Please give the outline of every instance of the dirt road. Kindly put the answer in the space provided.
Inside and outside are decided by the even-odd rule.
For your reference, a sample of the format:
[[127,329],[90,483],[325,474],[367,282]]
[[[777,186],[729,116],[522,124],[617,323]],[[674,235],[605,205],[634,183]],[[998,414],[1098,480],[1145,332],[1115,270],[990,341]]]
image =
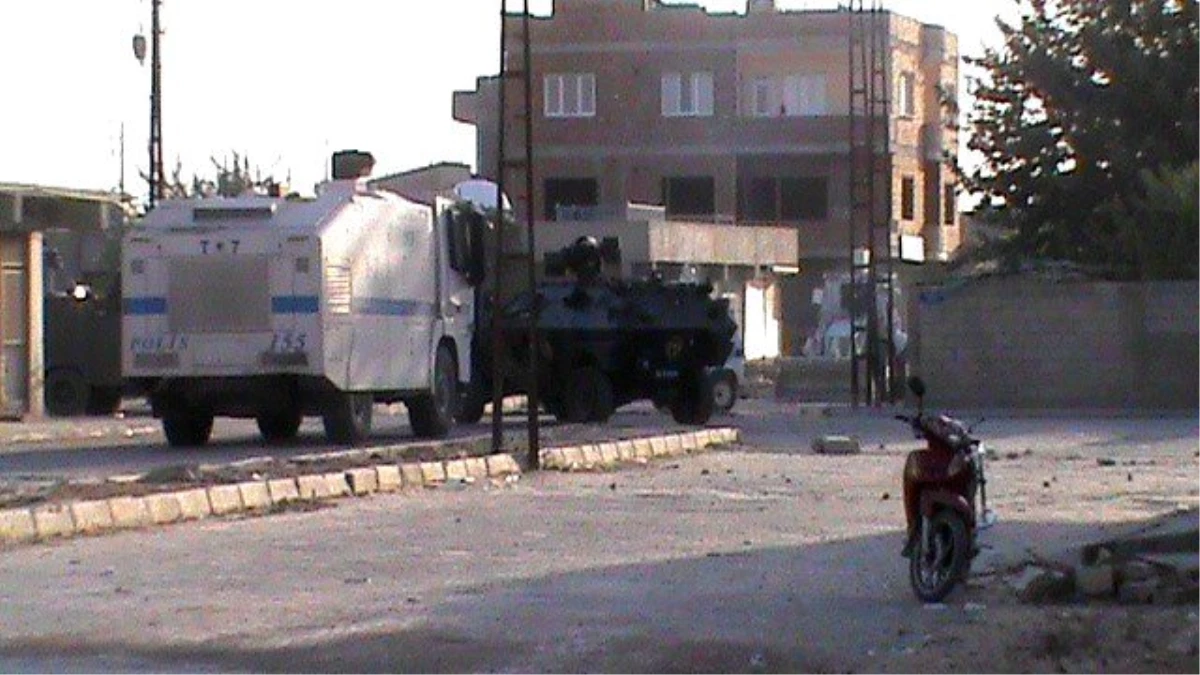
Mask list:
[[[899,672],[933,671],[1197,672],[1197,605],[1022,604],[1009,586],[1011,574],[1029,560],[1073,557],[1077,546],[1134,521],[1198,503],[1196,419],[1126,420],[1078,418],[993,420],[984,427],[997,456],[991,467],[993,506],[1002,514],[971,583],[940,606],[925,608],[912,598],[899,552],[902,515],[898,495],[903,453],[915,444],[884,413],[813,417],[774,403],[747,406],[731,419],[743,429],[743,447],[602,473],[531,473],[514,483],[461,486],[344,501],[317,511],[198,523],[0,551],[0,670],[376,671]],[[864,454],[840,457],[813,455],[808,449],[814,434],[856,431],[864,441]]]

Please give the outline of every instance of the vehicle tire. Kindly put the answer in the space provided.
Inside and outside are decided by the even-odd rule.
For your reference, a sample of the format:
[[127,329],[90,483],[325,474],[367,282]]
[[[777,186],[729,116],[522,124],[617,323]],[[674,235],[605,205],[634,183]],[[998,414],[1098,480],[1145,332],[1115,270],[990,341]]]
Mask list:
[[162,418],[163,430],[169,445],[173,447],[197,447],[205,445],[210,440],[214,420],[214,416],[210,413],[192,410],[179,406],[166,411]]
[[691,425],[702,425],[708,422],[713,412],[713,393],[710,379],[702,373],[693,373],[685,376],[670,406],[672,417],[677,423]]
[[264,413],[257,416],[256,421],[263,439],[269,443],[278,443],[293,440],[297,435],[302,422],[302,416],[298,408],[293,407],[287,410]]
[[77,371],[69,369],[55,369],[48,374],[45,386],[45,400],[47,411],[53,416],[74,416],[83,414],[87,408],[89,393],[89,388],[83,378]]
[[456,420],[458,398],[457,389],[457,364],[448,346],[440,345],[437,350],[434,367],[433,392],[415,397],[407,404],[411,426],[415,435],[421,438],[440,438],[446,436]]
[[969,536],[967,526],[961,514],[951,509],[941,509],[929,519],[930,535],[926,541],[918,532],[916,545],[910,558],[910,581],[914,592],[921,601],[928,603],[940,602],[965,577],[971,557]]
[[611,382],[607,376],[596,367],[588,366],[575,369],[570,376],[564,402],[564,413],[568,422],[577,423],[591,422],[600,423],[608,421],[615,409]]
[[112,386],[93,386],[90,391],[87,406],[87,413],[93,415],[111,415],[119,409],[122,397],[121,387]]
[[336,392],[327,403],[322,418],[326,437],[331,442],[341,444],[356,444],[370,435],[374,402],[371,394],[358,392]]
[[721,370],[714,373],[711,378],[711,387],[714,411],[721,413],[727,413],[731,411],[737,401],[738,393],[738,385],[736,377],[733,373],[727,370]]

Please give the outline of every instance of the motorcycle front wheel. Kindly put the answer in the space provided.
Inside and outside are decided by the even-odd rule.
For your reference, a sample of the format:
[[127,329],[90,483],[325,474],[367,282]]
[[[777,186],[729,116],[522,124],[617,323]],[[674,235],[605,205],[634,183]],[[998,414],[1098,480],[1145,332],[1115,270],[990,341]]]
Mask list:
[[910,582],[917,597],[925,603],[940,602],[965,577],[970,560],[970,542],[966,523],[961,514],[949,509],[943,509],[928,519],[929,537],[923,537],[919,534],[916,548],[910,558]]

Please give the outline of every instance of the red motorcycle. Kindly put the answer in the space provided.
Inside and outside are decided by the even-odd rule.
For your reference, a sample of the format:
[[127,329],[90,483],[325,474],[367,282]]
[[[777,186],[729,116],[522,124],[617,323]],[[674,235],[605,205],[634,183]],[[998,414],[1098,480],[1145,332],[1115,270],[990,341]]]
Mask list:
[[909,424],[916,436],[926,441],[927,448],[908,453],[903,476],[904,505],[907,523],[907,539],[902,554],[910,560],[910,582],[917,597],[925,602],[939,602],[968,576],[971,561],[978,552],[976,537],[978,532],[996,523],[995,514],[986,507],[985,453],[982,441],[972,436],[972,429],[962,422],[943,414],[925,414],[923,407],[925,384],[919,377],[909,377],[908,387],[917,398],[916,416],[897,415],[896,418]]

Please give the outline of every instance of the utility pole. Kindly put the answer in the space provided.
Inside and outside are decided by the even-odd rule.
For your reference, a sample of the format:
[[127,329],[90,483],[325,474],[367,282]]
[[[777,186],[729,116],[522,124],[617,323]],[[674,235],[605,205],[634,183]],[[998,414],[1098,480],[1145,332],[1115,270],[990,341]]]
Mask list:
[[161,41],[160,10],[161,0],[151,0],[151,79],[149,145],[149,205],[151,209],[164,197],[164,190],[162,132],[162,118],[161,105],[162,101],[161,80]]

